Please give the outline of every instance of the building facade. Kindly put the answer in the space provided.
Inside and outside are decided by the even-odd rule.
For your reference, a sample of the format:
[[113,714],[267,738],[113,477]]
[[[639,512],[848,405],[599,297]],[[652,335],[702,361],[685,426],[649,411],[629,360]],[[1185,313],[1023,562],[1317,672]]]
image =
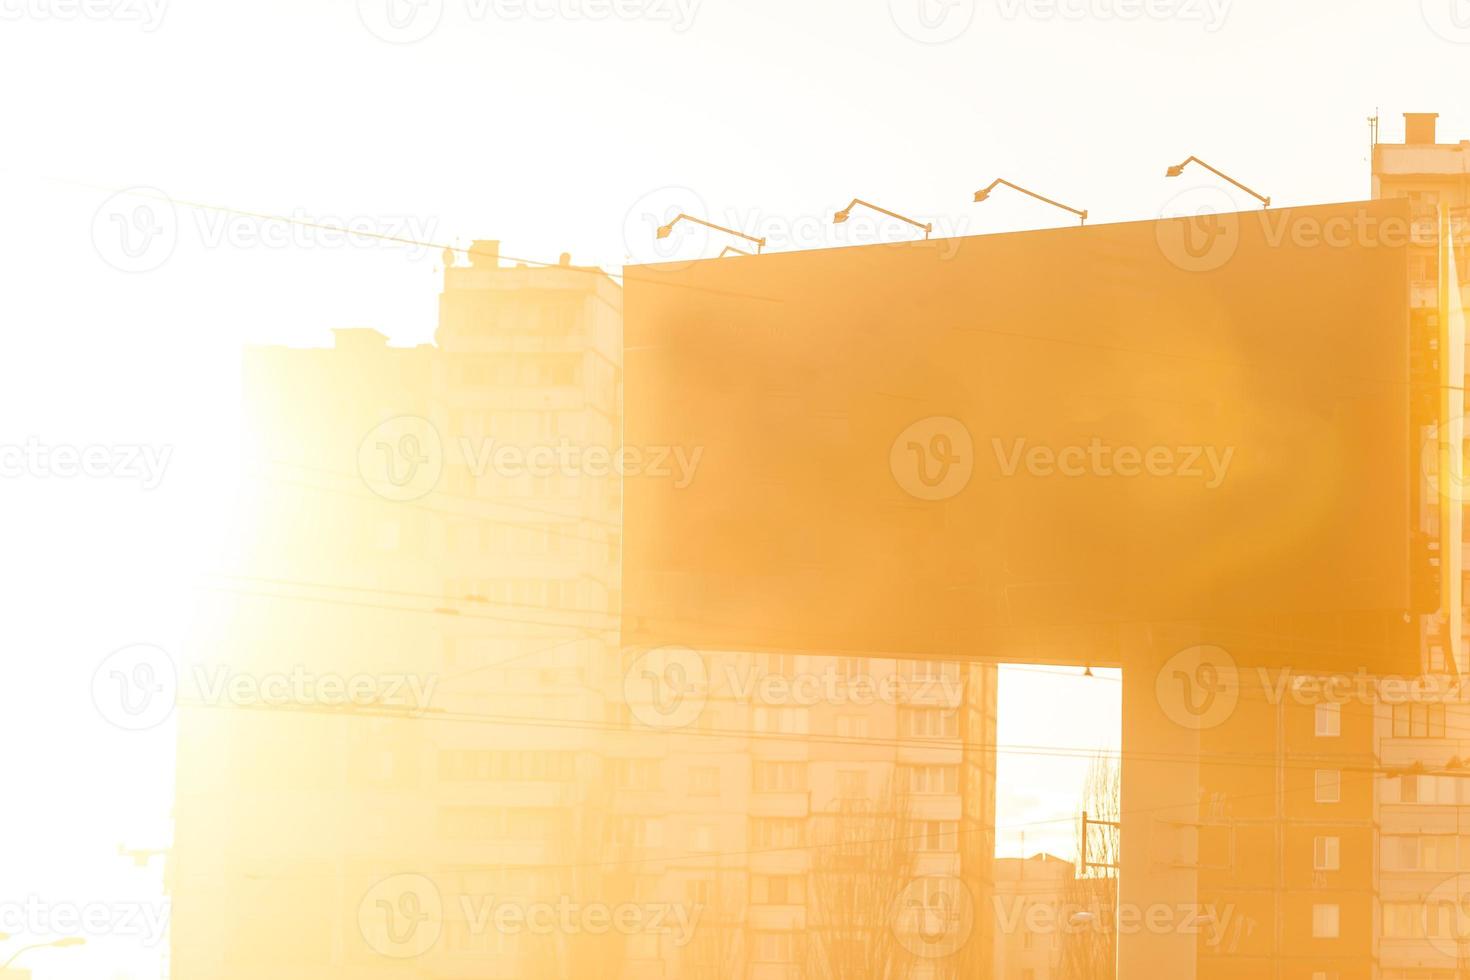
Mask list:
[[[1444,980],[1465,975],[1462,937],[1470,937],[1461,901],[1470,891],[1459,879],[1470,870],[1470,827],[1463,807],[1470,802],[1470,785],[1458,771],[1467,751],[1458,738],[1455,717],[1466,710],[1461,698],[1409,692],[1402,686],[1352,678],[1300,675],[1289,670],[1240,674],[1237,705],[1226,722],[1203,733],[1199,823],[1179,830],[1180,847],[1168,859],[1198,870],[1200,903],[1221,927],[1199,930],[1200,977],[1271,977],[1286,980]],[[1445,401],[1444,372],[1455,364],[1442,327],[1449,294],[1441,288],[1441,223],[1450,228],[1463,255],[1470,208],[1470,142],[1440,144],[1434,114],[1407,114],[1403,143],[1378,142],[1375,119],[1372,197],[1409,200],[1410,228],[1368,228],[1352,246],[1408,245],[1412,368],[1411,444],[1423,446],[1414,483],[1415,554],[1431,575],[1420,578],[1412,602],[1420,624],[1423,673],[1430,691],[1450,691],[1465,649],[1457,557],[1464,497],[1457,483],[1442,497],[1435,420],[1461,415],[1464,404]],[[1462,261],[1456,274],[1462,288],[1470,276]]]
[[1198,825],[1185,830],[1197,847],[1181,860],[1198,863],[1201,916],[1192,924],[1197,933],[1200,978],[1276,978],[1280,980],[1371,980],[1376,976],[1374,842],[1375,833],[1374,710],[1372,704],[1342,703],[1338,693],[1324,694],[1323,677],[1294,674],[1289,668],[1267,674],[1242,673],[1238,703],[1228,721],[1204,735],[1200,781],[1204,789]]
[[1028,858],[1000,858],[996,860],[992,910],[998,928],[993,950],[992,976],[997,980],[1063,980],[1063,907],[1075,879],[1073,863],[1047,854],[1038,854]]
[[175,976],[212,978],[729,977],[819,979],[882,956],[918,977],[952,977],[989,958],[990,918],[985,912],[994,849],[996,680],[994,667],[810,655],[621,650],[618,639],[622,481],[697,478],[695,455],[621,444],[621,289],[595,268],[504,266],[494,242],[475,242],[467,265],[448,255],[435,343],[400,349],[374,330],[338,330],[332,349],[256,348],[247,360],[248,486],[231,574],[202,608],[199,653],[183,669],[174,847],[170,858]]
[[[1380,960],[1383,980],[1446,980],[1466,976],[1470,924],[1464,898],[1470,894],[1470,773],[1461,762],[1470,757],[1470,707],[1452,685],[1466,666],[1463,614],[1449,615],[1448,606],[1460,607],[1464,591],[1451,592],[1452,582],[1443,582],[1429,600],[1440,612],[1423,616],[1424,672],[1448,694],[1417,695],[1384,691],[1376,722],[1375,755],[1381,770],[1377,783]],[[1407,113],[1403,143],[1375,142],[1372,174],[1374,198],[1408,198],[1414,227],[1410,265],[1413,341],[1421,359],[1432,362],[1424,382],[1437,381],[1456,364],[1445,344],[1449,302],[1462,306],[1470,275],[1470,141],[1440,143],[1435,114]],[[1454,562],[1444,560],[1447,542],[1463,535],[1463,493],[1439,494],[1435,475],[1440,462],[1427,452],[1419,487],[1422,502],[1420,530],[1439,569],[1456,574]],[[1459,292],[1450,290],[1440,247],[1446,226],[1454,239]],[[1429,401],[1420,413],[1459,414]],[[1425,441],[1433,447],[1435,434],[1426,429]]]

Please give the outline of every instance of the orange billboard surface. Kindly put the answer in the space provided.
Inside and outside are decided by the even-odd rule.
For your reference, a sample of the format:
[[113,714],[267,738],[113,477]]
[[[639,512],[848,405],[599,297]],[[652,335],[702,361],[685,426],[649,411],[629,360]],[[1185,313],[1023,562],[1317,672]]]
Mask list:
[[648,470],[625,479],[624,642],[1104,664],[1118,661],[1119,628],[1196,623],[1205,639],[1230,633],[1247,660],[1302,663],[1301,650],[1316,651],[1321,666],[1413,671],[1417,657],[1402,627],[1408,605],[1411,514],[1407,212],[1401,202],[1381,202],[745,257],[629,269],[625,295],[625,445],[647,459],[673,451],[698,464],[675,480]]

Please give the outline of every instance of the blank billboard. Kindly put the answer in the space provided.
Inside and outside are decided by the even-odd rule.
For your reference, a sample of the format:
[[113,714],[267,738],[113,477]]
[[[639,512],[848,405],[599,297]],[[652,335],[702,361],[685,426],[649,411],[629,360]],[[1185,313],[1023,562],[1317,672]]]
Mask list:
[[625,300],[625,445],[646,459],[677,453],[698,463],[668,478],[652,467],[625,480],[624,630],[626,644],[1095,663],[1118,662],[1118,630],[1198,623],[1204,636],[1233,634],[1249,660],[1302,662],[1302,650],[1319,652],[1322,665],[1413,671],[1418,657],[1402,630],[1409,593],[1410,469],[1407,210],[1388,201],[654,265],[627,270]]

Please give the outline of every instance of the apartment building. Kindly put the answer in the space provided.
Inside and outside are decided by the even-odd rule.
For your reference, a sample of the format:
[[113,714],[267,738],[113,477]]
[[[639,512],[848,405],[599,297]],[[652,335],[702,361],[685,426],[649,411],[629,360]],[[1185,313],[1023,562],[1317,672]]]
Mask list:
[[[1470,799],[1455,772],[1463,750],[1453,739],[1455,705],[1428,704],[1397,689],[1345,678],[1330,679],[1290,670],[1241,673],[1238,705],[1226,722],[1202,735],[1201,804],[1198,824],[1178,828],[1179,847],[1164,859],[1198,870],[1200,903],[1219,918],[1198,933],[1200,977],[1273,977],[1306,980],[1432,980],[1460,975],[1452,919],[1442,900],[1446,890],[1461,895],[1452,876],[1470,868],[1470,850],[1458,844],[1467,827],[1458,801]],[[1470,203],[1470,143],[1439,144],[1435,115],[1407,114],[1402,144],[1374,141],[1373,196],[1409,198],[1412,228],[1394,230],[1394,241],[1409,231],[1411,340],[1418,380],[1413,406],[1414,440],[1433,447],[1433,420],[1446,413],[1438,373],[1442,360],[1439,225],[1447,214],[1460,244]],[[1464,645],[1461,618],[1434,611],[1455,596],[1423,582],[1416,588],[1425,675],[1447,679]],[[1421,566],[1455,570],[1454,557],[1438,495],[1435,453],[1428,452],[1414,491]],[[1380,243],[1367,239],[1351,243],[1369,248]]]
[[[635,785],[620,780],[615,810],[640,823],[635,856],[656,900],[702,907],[702,926],[695,942],[678,952],[675,976],[760,978],[837,977],[878,964],[919,977],[956,977],[986,954],[991,936],[984,906],[993,854],[995,669],[970,665],[798,654],[710,653],[698,658],[697,707],[650,740],[648,716],[635,701],[627,735],[608,741],[613,768],[632,775]],[[980,752],[989,756],[988,771],[975,761]]]
[[[527,930],[488,930],[472,919],[483,906],[572,891],[554,870],[575,864],[601,770],[598,749],[604,671],[615,670],[619,515],[617,479],[575,464],[539,466],[537,451],[568,445],[613,448],[618,430],[621,291],[607,276],[566,266],[544,269],[500,268],[492,243],[480,243],[469,266],[448,266],[435,344],[396,349],[373,330],[338,330],[333,349],[252,349],[246,364],[247,417],[252,427],[240,552],[207,614],[202,666],[249,683],[295,674],[318,684],[269,703],[196,689],[180,720],[175,845],[170,868],[175,907],[173,954],[177,976],[423,976],[517,976],[530,955],[550,955]],[[367,698],[325,699],[332,683],[366,685]]]
[[[1377,780],[1378,862],[1380,957],[1383,980],[1448,980],[1466,975],[1470,921],[1463,910],[1470,883],[1470,772],[1461,761],[1470,757],[1470,709],[1462,695],[1385,690],[1377,711],[1375,751],[1382,772]],[[1416,349],[1433,351],[1433,358],[1445,359],[1443,317],[1451,302],[1463,307],[1470,276],[1470,142],[1440,143],[1435,114],[1406,113],[1403,143],[1375,141],[1372,178],[1374,198],[1408,198],[1414,223],[1411,265],[1412,324]],[[1425,675],[1444,682],[1444,690],[1466,665],[1463,619],[1441,613],[1423,616]],[[1441,556],[1447,535],[1463,534],[1463,521],[1445,510],[1434,480],[1420,482],[1422,532],[1441,568],[1448,568]],[[1441,232],[1447,221],[1458,260],[1459,296],[1442,279]],[[1432,605],[1447,606],[1458,598],[1441,587],[1432,598]],[[1430,453],[1425,472],[1432,475],[1438,464]],[[1429,403],[1421,412],[1441,407]]]
[[[682,652],[650,676],[644,652],[618,647],[621,481],[670,477],[621,447],[621,289],[597,269],[503,265],[495,242],[476,242],[464,260],[448,255],[435,343],[399,349],[374,330],[337,330],[331,349],[252,349],[245,367],[251,492],[240,508],[240,549],[203,612],[197,671],[180,720],[175,841],[169,872],[174,901],[173,960],[178,977],[678,977],[821,978],[878,954],[928,977],[954,976],[989,957],[989,917],[983,913],[994,849],[996,680],[994,667],[810,655]],[[288,697],[236,696],[280,677],[295,678]]]
[[1239,702],[1228,720],[1202,737],[1201,785],[1203,790],[1198,825],[1180,828],[1180,838],[1196,845],[1173,858],[1198,868],[1200,916],[1177,916],[1171,921],[1196,932],[1200,978],[1279,978],[1283,980],[1370,980],[1375,976],[1374,791],[1373,751],[1375,722],[1373,705],[1346,699],[1316,676],[1284,671],[1241,673]]
[[1073,863],[1048,854],[1039,854],[1024,858],[998,858],[995,863],[992,909],[997,926],[991,976],[998,980],[1063,980],[1064,905],[1075,879]]

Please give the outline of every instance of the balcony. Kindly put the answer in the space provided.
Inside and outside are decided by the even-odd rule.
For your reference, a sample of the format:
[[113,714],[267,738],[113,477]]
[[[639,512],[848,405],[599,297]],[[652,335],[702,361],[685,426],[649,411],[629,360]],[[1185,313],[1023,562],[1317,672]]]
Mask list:
[[960,821],[963,815],[962,801],[958,793],[953,794],[916,794],[909,797],[910,815],[913,820]]
[[[1452,939],[1432,941],[1424,938],[1396,938],[1382,937],[1379,946],[1379,959],[1383,969],[1406,970],[1435,970],[1454,971],[1457,966],[1456,955],[1446,951],[1455,944]],[[1444,948],[1436,948],[1447,944]]]
[[752,875],[806,875],[810,869],[810,852],[804,849],[801,845],[780,849],[775,845],[763,847],[752,842],[749,860],[749,870]]
[[778,817],[807,818],[811,813],[811,795],[809,791],[790,791],[786,792],[753,792],[749,799],[750,815],[754,817]]
[[759,931],[789,931],[803,929],[805,922],[805,906],[800,904],[772,905],[759,905],[753,904],[748,907],[749,928]]
[[949,738],[921,739],[906,737],[897,750],[896,761],[901,765],[959,765],[963,760],[964,748],[958,736]]

